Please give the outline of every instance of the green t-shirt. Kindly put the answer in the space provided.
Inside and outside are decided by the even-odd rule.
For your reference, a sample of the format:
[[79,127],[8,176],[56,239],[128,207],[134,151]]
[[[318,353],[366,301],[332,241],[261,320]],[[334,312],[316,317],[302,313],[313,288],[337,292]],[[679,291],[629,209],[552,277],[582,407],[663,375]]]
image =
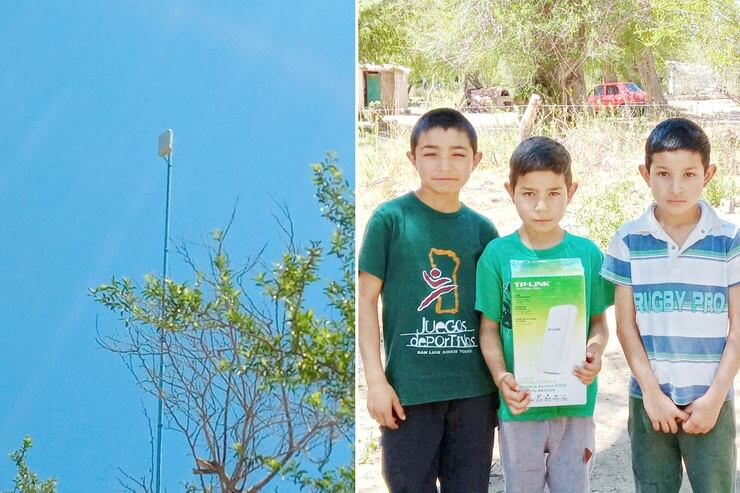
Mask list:
[[[522,243],[518,231],[493,241],[487,246],[478,263],[476,298],[475,307],[488,318],[499,323],[499,329],[507,372],[513,372],[514,362],[511,309],[511,275],[510,260],[536,260],[574,258],[580,259],[584,270],[586,305],[587,309],[586,320],[590,323],[590,317],[603,313],[609,305],[613,304],[614,296],[613,285],[602,278],[599,274],[603,259],[603,255],[595,244],[589,240],[566,232],[562,241],[552,248],[541,250],[532,250]],[[511,413],[502,398],[499,414],[501,420],[516,421],[542,420],[566,416],[593,416],[597,390],[597,379],[588,387],[586,404],[578,405],[529,408],[526,412],[515,416]]]
[[418,404],[479,396],[494,392],[495,388],[479,349],[478,340],[479,316],[474,307],[476,263],[486,244],[498,235],[491,222],[466,206],[453,213],[443,213],[426,206],[412,192],[380,205],[369,220],[359,257],[359,270],[382,279],[383,329],[386,363],[386,376],[404,405]]

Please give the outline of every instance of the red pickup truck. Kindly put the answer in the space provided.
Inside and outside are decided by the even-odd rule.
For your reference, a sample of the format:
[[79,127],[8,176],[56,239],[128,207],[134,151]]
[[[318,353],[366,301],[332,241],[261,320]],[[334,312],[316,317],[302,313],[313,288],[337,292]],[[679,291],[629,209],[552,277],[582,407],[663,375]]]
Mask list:
[[607,108],[608,109],[614,109],[625,106],[642,110],[648,95],[636,84],[632,82],[612,82],[597,85],[589,96],[588,101],[589,105],[596,110]]

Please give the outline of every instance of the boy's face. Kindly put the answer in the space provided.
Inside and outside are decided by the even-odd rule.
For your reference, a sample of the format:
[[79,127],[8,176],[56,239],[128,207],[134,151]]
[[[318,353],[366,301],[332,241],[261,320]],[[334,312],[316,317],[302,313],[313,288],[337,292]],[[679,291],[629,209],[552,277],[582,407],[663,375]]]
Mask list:
[[443,129],[439,126],[423,132],[419,137],[416,149],[407,153],[408,158],[417,171],[421,180],[421,190],[426,193],[442,196],[457,196],[475,168],[480,162],[482,155],[481,151],[474,153],[469,139],[466,133],[455,128]]
[[652,162],[649,172],[645,165],[640,165],[640,173],[650,188],[658,208],[664,213],[673,216],[680,216],[688,213],[692,213],[701,195],[703,188],[711,179],[716,171],[716,167],[712,165],[705,171],[702,163],[700,154],[686,150],[658,152],[652,156]]
[[566,208],[577,188],[577,184],[573,183],[569,188],[565,180],[565,176],[548,170],[540,170],[527,173],[518,177],[516,185],[512,190],[511,183],[506,183],[505,187],[513,202],[525,228],[538,234],[546,234],[560,228],[559,223],[565,214]]

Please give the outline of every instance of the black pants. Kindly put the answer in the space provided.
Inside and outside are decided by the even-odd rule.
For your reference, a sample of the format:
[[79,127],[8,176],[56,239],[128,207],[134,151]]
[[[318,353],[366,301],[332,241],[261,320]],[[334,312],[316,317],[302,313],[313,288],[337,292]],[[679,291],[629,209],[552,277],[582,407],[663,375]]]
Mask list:
[[396,431],[381,426],[382,465],[384,478],[391,493],[437,493],[436,480],[440,479],[441,493],[486,493],[488,488],[498,401],[496,393],[483,396],[417,405],[405,406],[406,421],[400,421]]

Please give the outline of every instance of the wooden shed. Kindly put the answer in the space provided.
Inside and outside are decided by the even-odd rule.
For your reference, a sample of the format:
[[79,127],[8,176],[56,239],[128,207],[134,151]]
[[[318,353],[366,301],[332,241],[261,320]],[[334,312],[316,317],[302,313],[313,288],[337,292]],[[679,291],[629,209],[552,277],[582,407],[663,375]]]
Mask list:
[[358,108],[365,108],[374,102],[378,102],[380,108],[396,112],[406,110],[408,106],[408,95],[409,85],[408,80],[409,68],[391,64],[358,64],[357,95]]

